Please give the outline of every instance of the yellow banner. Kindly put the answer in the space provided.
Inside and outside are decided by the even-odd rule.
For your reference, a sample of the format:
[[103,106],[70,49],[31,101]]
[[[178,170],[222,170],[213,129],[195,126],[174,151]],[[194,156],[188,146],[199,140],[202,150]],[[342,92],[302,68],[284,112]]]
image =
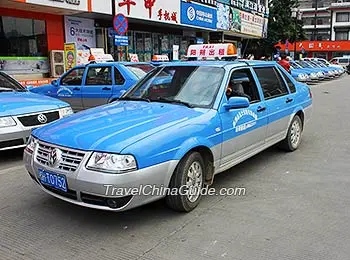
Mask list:
[[64,54],[65,60],[65,65],[66,71],[67,71],[76,66],[77,58],[76,51],[76,47],[75,43],[65,43],[64,46],[64,50],[65,56]]

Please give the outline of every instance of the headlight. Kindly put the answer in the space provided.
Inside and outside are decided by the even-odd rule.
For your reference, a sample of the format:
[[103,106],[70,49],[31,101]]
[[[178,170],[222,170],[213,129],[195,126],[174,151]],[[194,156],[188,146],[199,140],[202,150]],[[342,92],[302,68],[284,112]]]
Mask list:
[[33,153],[36,147],[37,143],[37,139],[36,139],[32,136],[30,136],[29,141],[28,139],[27,145],[25,149],[25,151],[29,153]]
[[74,113],[71,107],[67,107],[60,109],[61,118],[66,117]]
[[103,172],[119,174],[117,173],[123,173],[135,170],[137,170],[137,166],[135,158],[131,155],[124,155],[112,154],[106,153],[94,152],[90,158],[88,162],[86,167],[89,169]]
[[15,126],[16,124],[16,123],[12,117],[0,117],[0,128]]

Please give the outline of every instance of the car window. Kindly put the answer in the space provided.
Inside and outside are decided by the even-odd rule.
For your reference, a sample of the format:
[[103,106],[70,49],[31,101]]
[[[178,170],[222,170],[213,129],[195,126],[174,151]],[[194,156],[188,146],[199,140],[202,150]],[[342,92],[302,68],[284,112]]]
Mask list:
[[112,85],[112,81],[111,68],[110,66],[106,67],[89,67],[88,70],[87,74],[86,81],[85,85],[89,86],[94,85]]
[[339,59],[339,63],[349,63],[349,59]]
[[294,83],[292,81],[287,75],[287,73],[283,70],[279,70],[279,72],[280,72],[282,76],[285,80],[286,81],[288,86],[291,93],[295,93],[296,92],[296,88]]
[[17,91],[26,91],[24,87],[21,85],[15,80],[9,76],[4,73],[0,72],[0,92]]
[[255,103],[260,101],[260,98],[257,86],[255,81],[250,70],[251,69],[238,69],[240,70],[236,70],[232,73],[226,93],[227,98],[233,97],[236,96],[247,97],[250,101],[251,103]]
[[263,91],[265,99],[270,99],[274,98],[288,94],[288,91],[286,86],[281,77],[274,67],[265,67],[263,68],[256,68],[254,69],[257,75]]
[[197,107],[210,107],[215,99],[222,82],[225,71],[223,68],[207,66],[167,66],[163,67],[159,67],[152,71],[135,86],[126,96],[129,98],[146,98],[152,101],[164,100],[173,101],[181,101]]
[[120,72],[116,67],[114,67],[114,71],[115,83],[117,85],[123,85],[125,83],[125,79],[124,78]]
[[155,67],[149,64],[129,64],[131,65],[126,65],[126,66],[136,77],[140,79],[144,77],[148,72],[152,71]]
[[74,69],[69,72],[61,78],[61,85],[70,86],[72,85],[73,86],[81,85],[82,84],[82,80],[85,69],[86,68],[77,68],[75,69]]

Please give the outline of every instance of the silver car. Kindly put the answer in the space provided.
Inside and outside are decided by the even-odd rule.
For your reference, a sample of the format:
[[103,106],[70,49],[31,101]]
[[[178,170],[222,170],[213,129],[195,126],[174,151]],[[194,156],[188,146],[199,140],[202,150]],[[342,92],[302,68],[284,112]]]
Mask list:
[[73,113],[71,107],[65,102],[52,98],[36,94],[29,92],[14,79],[1,71],[0,73],[0,151],[5,150],[24,147],[25,146],[33,128],[37,128],[69,115]]

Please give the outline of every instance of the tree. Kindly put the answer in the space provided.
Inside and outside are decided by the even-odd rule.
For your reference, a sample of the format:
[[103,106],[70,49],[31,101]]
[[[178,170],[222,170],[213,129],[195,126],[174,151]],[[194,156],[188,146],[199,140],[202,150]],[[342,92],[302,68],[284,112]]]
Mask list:
[[299,7],[299,0],[270,0],[269,3],[270,8],[268,27],[267,38],[258,40],[249,41],[245,44],[248,44],[246,53],[247,52],[255,53],[256,56],[263,56],[270,55],[274,49],[274,45],[280,42],[284,42],[287,40],[292,43],[296,40],[302,40],[306,39],[305,34],[303,28],[303,22],[296,19],[292,17],[292,10]]

